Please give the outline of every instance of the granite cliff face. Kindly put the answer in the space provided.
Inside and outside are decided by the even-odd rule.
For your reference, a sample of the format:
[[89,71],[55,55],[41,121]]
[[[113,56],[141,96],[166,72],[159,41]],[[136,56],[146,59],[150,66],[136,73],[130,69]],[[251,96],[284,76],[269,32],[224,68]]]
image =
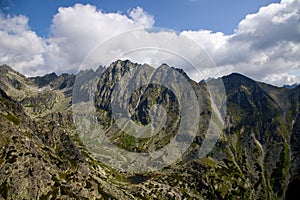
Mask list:
[[[82,71],[77,76],[65,74],[58,76],[54,73],[40,77],[28,78],[13,70],[7,64],[0,67],[0,198],[9,199],[170,199],[292,199],[292,194],[299,194],[300,178],[300,86],[291,89],[275,87],[267,84],[257,82],[239,74],[232,74],[222,78],[226,91],[226,112],[224,118],[225,126],[218,141],[210,153],[203,158],[197,158],[198,150],[203,143],[210,119],[215,113],[209,94],[206,82],[197,83],[189,79],[183,71],[164,65],[160,66],[161,73],[155,74],[155,70],[150,66],[120,60],[113,63],[107,68],[100,67],[97,71]],[[180,103],[176,91],[184,88],[179,82],[172,85],[172,90],[157,84],[144,84],[150,81],[144,74],[153,73],[152,79],[166,78],[175,79],[178,72],[187,79],[199,101],[201,123],[191,145],[176,162],[158,171],[143,173],[132,173],[117,170],[96,159],[83,142],[73,121],[72,103],[76,99],[83,102],[92,99],[96,109],[96,121],[101,126],[112,143],[127,151],[138,153],[155,151],[162,148],[169,143],[179,129],[181,117],[179,113]],[[120,130],[113,112],[116,107],[124,107],[130,111],[131,120],[141,128],[151,124],[154,129],[159,126],[159,122],[164,121],[166,125],[156,133],[155,137],[144,137],[136,138],[124,129]],[[151,115],[154,105],[160,105],[169,113],[162,118]],[[136,82],[132,83],[132,91],[128,92],[121,84],[117,85],[120,80],[130,80],[125,77],[135,77]],[[73,88],[75,91],[74,95],[83,94],[72,98]],[[146,135],[148,129],[142,129]],[[210,84],[217,80],[211,79]]]

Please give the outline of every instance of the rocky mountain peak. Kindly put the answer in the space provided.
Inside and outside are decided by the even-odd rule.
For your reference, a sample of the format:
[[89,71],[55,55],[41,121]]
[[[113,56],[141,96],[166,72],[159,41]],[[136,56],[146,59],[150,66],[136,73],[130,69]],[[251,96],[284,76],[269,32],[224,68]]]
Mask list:
[[18,72],[12,69],[10,66],[6,65],[1,65],[0,68],[0,87],[2,87],[5,91],[9,89],[7,88],[17,89],[15,90],[20,90],[22,89],[24,85],[23,82],[26,82],[27,78],[25,76]]
[[[0,198],[9,199],[97,199],[182,199],[283,199],[299,188],[300,178],[300,103],[299,86],[293,89],[280,88],[257,82],[240,74],[236,73],[223,77],[227,97],[225,127],[218,141],[210,152],[204,157],[199,157],[198,153],[205,140],[213,111],[208,92],[204,86],[205,82],[191,84],[197,95],[201,109],[198,131],[191,145],[176,162],[157,171],[141,173],[128,172],[116,169],[95,158],[94,154],[89,151],[79,135],[71,110],[73,94],[92,96],[96,109],[93,123],[99,123],[112,144],[127,151],[138,154],[157,151],[170,143],[183,117],[178,114],[180,107],[179,100],[175,95],[177,90],[184,89],[181,82],[173,82],[174,92],[158,84],[147,84],[150,78],[145,75],[151,74],[153,79],[174,80],[178,74],[167,65],[163,65],[158,73],[150,65],[134,63],[128,60],[117,60],[107,68],[99,67],[97,71],[89,70],[83,71],[76,75],[63,74],[58,76],[54,73],[39,77],[28,78],[15,72],[8,66],[1,66],[0,83],[0,162]],[[112,106],[128,109],[132,126],[127,129],[121,129],[116,122]],[[153,122],[165,122],[165,126],[157,131],[153,137],[136,137],[125,131],[137,127],[147,134],[149,124]],[[169,114],[162,120],[155,120],[153,105],[161,105]],[[126,89],[127,83],[133,77],[132,88]],[[114,156],[114,152],[108,151],[108,156]],[[97,141],[97,135],[95,135],[91,142]],[[187,76],[183,70],[175,70]],[[121,160],[126,160],[125,156],[120,154]],[[101,145],[93,145],[97,148],[102,148]],[[185,109],[188,114],[189,105]]]
[[8,72],[9,71],[13,71],[13,70],[9,65],[3,64],[5,65],[1,65],[0,68],[0,72],[3,74]]
[[140,66],[140,64],[131,62],[130,60],[118,60],[110,64],[110,67],[109,65],[108,69],[111,73],[112,71],[112,75],[119,74],[122,76],[123,74],[127,72],[132,71],[138,67]]
[[9,65],[3,64],[5,65],[1,65],[0,68],[0,74],[5,74],[9,73],[18,74],[20,76],[25,77],[25,76],[11,68]]
[[47,74],[43,76],[39,76],[31,78],[37,86],[41,88],[46,86],[50,84],[52,82],[57,78],[58,78],[57,74],[53,72],[54,73]]
[[289,89],[293,89],[299,87],[300,85],[299,83],[295,83],[291,85],[286,85],[288,84],[283,85],[284,88]]
[[256,85],[256,82],[253,80],[241,74],[237,73],[232,73],[232,74],[225,76],[222,78],[225,86],[227,90],[235,90],[242,86],[252,87]]
[[66,73],[62,74],[59,77],[56,73],[52,72],[54,73],[47,74],[43,76],[33,77],[29,79],[32,80],[34,84],[38,86],[40,88],[42,88],[46,86],[50,86],[53,89],[59,89],[70,88],[73,86],[75,79],[75,75],[71,75]]

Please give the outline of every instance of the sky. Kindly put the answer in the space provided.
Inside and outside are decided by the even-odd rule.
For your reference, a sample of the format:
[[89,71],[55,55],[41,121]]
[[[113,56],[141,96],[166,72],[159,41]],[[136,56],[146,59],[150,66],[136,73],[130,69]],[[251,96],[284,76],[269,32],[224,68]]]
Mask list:
[[[238,72],[257,80],[280,86],[286,84],[300,83],[300,0],[229,0],[225,1],[215,0],[98,0],[91,1],[85,0],[78,1],[67,0],[0,0],[0,64],[8,64],[18,71],[28,76],[42,75],[54,71],[59,74],[64,72],[75,73],[82,62],[96,46],[119,34],[136,29],[158,27],[172,29],[177,32],[177,37],[188,37],[203,48],[219,68],[217,74],[214,69],[208,69],[203,70],[205,77],[213,77]],[[147,45],[160,41],[165,37],[173,38],[170,34],[163,31],[148,36]],[[180,43],[174,38],[174,50],[189,48]],[[157,56],[157,62],[164,59]]]

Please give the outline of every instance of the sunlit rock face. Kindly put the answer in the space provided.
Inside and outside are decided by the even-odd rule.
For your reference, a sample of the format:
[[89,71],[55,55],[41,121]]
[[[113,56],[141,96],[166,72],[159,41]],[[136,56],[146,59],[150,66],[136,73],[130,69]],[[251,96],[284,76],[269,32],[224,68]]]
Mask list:
[[[96,71],[88,70],[82,71],[77,75],[61,74],[49,74],[42,77],[26,77],[5,65],[0,67],[0,197],[7,199],[69,199],[73,198],[84,199],[163,199],[167,198],[174,199],[292,199],[293,195],[299,195],[300,165],[300,87],[281,88],[254,81],[240,74],[233,74],[217,79],[208,80],[212,86],[214,81],[222,80],[226,91],[226,112],[221,112],[224,116],[224,126],[216,144],[205,157],[199,157],[199,151],[205,139],[210,120],[215,113],[206,81],[194,82],[181,70],[162,64],[160,73],[155,74],[156,69],[148,65],[119,60],[106,67],[101,67]],[[146,84],[149,80],[148,74],[153,74],[152,78],[175,79],[181,74],[193,90],[199,102],[199,114],[201,121],[189,148],[173,163],[155,171],[140,173],[130,172],[113,168],[94,155],[82,139],[75,122],[72,104],[91,100],[95,109],[95,122],[105,131],[105,135],[114,145],[129,152],[140,153],[158,151],[170,143],[179,129],[182,118],[180,114],[181,102],[176,91],[187,89],[179,82],[172,84],[172,89],[160,84]],[[120,129],[121,120],[114,115],[115,107],[127,108],[131,116],[132,127]],[[134,75],[136,83],[132,84],[132,90],[126,90],[126,81]],[[141,134],[135,135],[129,130],[134,130]],[[115,90],[118,85],[119,90]]]

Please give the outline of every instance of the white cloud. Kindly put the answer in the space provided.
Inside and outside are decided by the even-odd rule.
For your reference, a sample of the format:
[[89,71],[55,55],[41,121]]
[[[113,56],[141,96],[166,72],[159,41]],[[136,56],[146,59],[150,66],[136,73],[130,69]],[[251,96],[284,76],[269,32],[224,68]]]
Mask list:
[[51,27],[50,37],[45,39],[40,38],[35,32],[31,31],[28,25],[28,18],[24,16],[0,16],[0,64],[9,64],[15,69],[27,75],[39,75],[55,71],[59,73],[64,72],[77,72],[78,67],[91,50],[101,43],[115,35],[134,29],[145,28],[152,26],[154,22],[154,18],[139,7],[134,9],[129,12],[129,16],[119,13],[107,13],[97,10],[95,6],[89,5],[76,4],[72,7],[62,7],[58,9],[58,13],[53,17],[53,21]]
[[[17,70],[25,74],[30,74],[36,70],[38,66],[44,65],[43,55],[45,48],[45,43],[41,38],[37,36],[35,32],[31,31],[28,26],[28,18],[24,16],[17,16],[13,17],[9,16],[5,17],[0,14],[0,63],[2,64],[6,63],[12,66]],[[26,69],[23,67],[26,66]]]
[[[115,45],[114,51],[120,54],[130,47],[136,47],[143,45],[150,47],[159,45],[159,43],[167,45],[168,41],[172,40],[168,47],[176,52],[182,51],[194,61],[199,60],[196,52],[191,51],[189,42],[183,42],[180,37],[188,37],[204,48],[219,67],[219,73],[209,68],[203,69],[202,74],[209,76],[224,75],[233,72],[239,72],[258,80],[278,85],[285,83],[300,82],[299,74],[300,68],[300,0],[283,0],[279,3],[274,3],[262,8],[256,13],[248,15],[241,21],[232,35],[226,35],[220,32],[216,33],[207,30],[191,31],[183,31],[178,35],[168,32],[142,32],[144,40],[137,44],[131,44],[132,38]],[[1,16],[0,21],[0,62],[10,64],[21,72],[34,75],[52,71],[61,72],[76,72],[79,66],[86,56],[98,45],[112,37],[130,30],[154,26],[154,18],[140,7],[131,10],[126,14],[118,13],[105,13],[99,10],[94,6],[77,4],[72,7],[59,8],[58,12],[53,18],[50,37],[43,40],[28,28],[28,19],[24,16],[7,17]],[[129,56],[141,62],[148,62],[158,64],[162,62],[169,62],[174,66],[178,60],[165,54],[149,51],[137,51]]]
[[282,3],[274,3],[260,9],[258,13],[247,15],[239,24],[233,35],[224,35],[221,33],[211,33],[203,30],[197,31],[186,31],[181,33],[190,37],[203,46],[212,57],[219,67],[227,69],[222,73],[229,73],[234,71],[243,73],[258,80],[278,85],[283,83],[300,82],[300,75],[293,75],[292,71],[300,70],[300,1],[296,0],[282,0]]
[[183,68],[190,76],[190,77],[196,80],[200,80],[206,77],[202,70],[207,69],[211,70],[214,65],[202,48],[189,38],[178,34],[172,31],[156,29],[147,30],[139,29],[117,35],[99,46],[90,54],[88,58],[83,64],[83,68],[90,67],[95,68],[100,65],[108,66],[112,62],[118,59],[128,59],[135,62],[151,64],[149,65],[157,67],[166,62],[168,65]]
[[139,23],[137,24],[141,24],[144,27],[152,27],[154,23],[154,17],[146,13],[143,9],[144,8],[138,7],[133,9],[129,12],[129,15],[132,19],[133,21]]
[[104,13],[94,7],[96,6],[77,4],[72,7],[63,8],[59,8],[58,13],[54,16],[51,28],[52,36],[49,41],[52,46],[53,53],[57,56],[53,57],[59,62],[55,63],[53,60],[53,66],[62,67],[57,69],[58,71],[73,70],[77,69],[81,63],[93,48],[115,35],[131,30],[139,28],[146,28],[152,26],[154,22],[153,17],[145,12],[142,8],[138,7],[129,12],[129,17],[123,14],[117,13]]

